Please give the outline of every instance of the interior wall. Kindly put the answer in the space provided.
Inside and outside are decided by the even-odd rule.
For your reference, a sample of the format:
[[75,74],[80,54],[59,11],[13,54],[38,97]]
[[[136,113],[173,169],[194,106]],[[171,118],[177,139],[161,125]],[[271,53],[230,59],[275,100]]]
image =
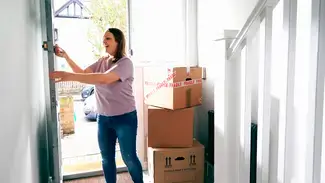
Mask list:
[[[196,108],[195,123],[195,135],[198,140],[205,145],[207,145],[208,135],[208,122],[207,115],[208,111],[214,109],[214,84],[216,76],[215,69],[214,68],[218,67],[218,61],[221,61],[225,59],[225,41],[219,41],[217,42],[212,40],[224,37],[223,32],[226,30],[240,30],[253,9],[258,0],[246,0],[244,1],[236,0],[218,1],[210,0],[203,1],[198,1],[198,46],[199,52],[198,56],[199,60],[199,66],[206,67],[206,75],[207,79],[203,81],[203,105]],[[228,69],[232,69],[233,78],[237,77],[238,73],[235,72],[235,68],[228,66]],[[233,93],[237,91],[229,91]]]
[[0,139],[1,152],[0,161],[0,178],[1,182],[10,183],[32,183],[47,182],[47,170],[46,159],[47,149],[45,131],[46,127],[45,112],[45,101],[43,65],[42,36],[40,24],[40,0],[10,0],[10,1],[0,1],[0,22],[1,26],[0,33],[0,52],[1,58],[0,87],[0,112],[1,116]]

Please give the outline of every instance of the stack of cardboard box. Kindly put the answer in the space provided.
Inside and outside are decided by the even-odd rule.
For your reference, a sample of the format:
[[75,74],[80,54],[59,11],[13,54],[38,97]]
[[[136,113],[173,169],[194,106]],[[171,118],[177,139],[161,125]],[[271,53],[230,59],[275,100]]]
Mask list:
[[193,138],[194,114],[194,107],[202,104],[202,68],[197,67],[188,69],[184,67],[164,68],[152,67],[148,67],[144,69],[144,86],[145,102],[148,106],[148,132],[147,136],[148,154],[148,166],[151,182],[158,183],[184,182],[193,183],[203,183],[204,167],[204,146]]
[[72,96],[65,96],[59,98],[59,107],[60,109],[59,114],[59,118],[61,130],[61,135],[73,134],[75,132],[74,119],[74,100]]

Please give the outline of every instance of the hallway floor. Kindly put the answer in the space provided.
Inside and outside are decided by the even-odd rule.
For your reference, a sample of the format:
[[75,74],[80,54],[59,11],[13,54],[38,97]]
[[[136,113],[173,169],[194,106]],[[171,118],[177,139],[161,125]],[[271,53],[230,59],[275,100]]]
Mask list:
[[[99,177],[95,177],[80,179],[72,180],[68,181],[64,181],[64,183],[105,183],[104,177],[102,176],[97,176]],[[131,183],[133,182],[128,172],[124,172],[126,173],[118,173],[117,176],[117,183]],[[144,182],[146,183],[150,183],[147,173],[145,171],[144,176]]]
[[[77,173],[81,172],[94,171],[102,169],[100,151],[98,146],[97,137],[97,122],[88,121],[85,117],[83,110],[84,103],[80,98],[80,96],[74,96],[74,109],[76,117],[75,126],[75,133],[70,135],[64,136],[61,140],[62,159],[63,167],[63,173],[64,175]],[[124,163],[121,156],[118,144],[117,143],[116,150],[116,159],[117,167],[125,167]]]
[[[64,183],[105,183],[104,177],[100,176],[101,177],[95,177],[82,179],[78,179],[69,181],[64,181]],[[121,173],[117,175],[117,183],[131,183],[132,181],[128,173]]]

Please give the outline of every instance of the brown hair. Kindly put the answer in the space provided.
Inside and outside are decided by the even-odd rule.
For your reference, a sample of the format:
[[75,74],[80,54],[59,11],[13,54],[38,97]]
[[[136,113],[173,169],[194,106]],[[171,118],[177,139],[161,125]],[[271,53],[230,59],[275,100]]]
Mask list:
[[120,29],[116,28],[110,28],[106,31],[112,33],[114,37],[115,40],[118,44],[115,56],[114,55],[115,60],[112,62],[116,62],[124,56],[126,56],[126,40],[124,34]]

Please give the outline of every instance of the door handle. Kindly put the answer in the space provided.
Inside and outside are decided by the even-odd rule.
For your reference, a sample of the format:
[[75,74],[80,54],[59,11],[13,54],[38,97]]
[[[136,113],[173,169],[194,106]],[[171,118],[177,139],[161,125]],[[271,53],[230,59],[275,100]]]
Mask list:
[[[42,47],[44,51],[50,51],[48,49],[48,45],[47,41],[43,41]],[[53,47],[53,53],[55,53],[55,47]]]
[[42,47],[44,51],[48,51],[48,43],[45,41],[43,41]]
[[54,28],[54,40],[55,42],[58,41],[58,29],[56,28]]
[[[54,42],[58,41],[58,29],[56,28],[54,28]],[[48,42],[47,41],[43,41],[42,47],[44,51],[48,51]],[[52,49],[54,49],[53,51],[55,54],[55,48]]]

